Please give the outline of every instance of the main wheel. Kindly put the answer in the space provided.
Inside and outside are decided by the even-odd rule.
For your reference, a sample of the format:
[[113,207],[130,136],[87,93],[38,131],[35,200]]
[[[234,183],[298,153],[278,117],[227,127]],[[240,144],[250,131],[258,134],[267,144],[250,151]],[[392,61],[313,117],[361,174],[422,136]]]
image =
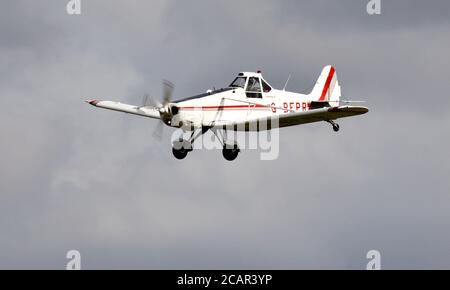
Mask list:
[[338,124],[334,123],[336,124],[333,124],[333,130],[336,132],[338,132],[340,128]]
[[172,152],[175,158],[179,159],[179,160],[183,159],[187,156],[188,152],[186,149],[182,148],[178,149],[174,148],[172,148]]
[[224,146],[222,152],[224,158],[229,161],[232,161],[237,158],[238,155],[240,151],[237,144],[235,142],[235,144],[230,146],[229,144],[228,146],[226,145]]
[[192,145],[189,141],[181,139],[179,140],[174,142],[172,146],[172,152],[175,158],[179,159],[183,159],[187,156],[188,152],[192,151]]

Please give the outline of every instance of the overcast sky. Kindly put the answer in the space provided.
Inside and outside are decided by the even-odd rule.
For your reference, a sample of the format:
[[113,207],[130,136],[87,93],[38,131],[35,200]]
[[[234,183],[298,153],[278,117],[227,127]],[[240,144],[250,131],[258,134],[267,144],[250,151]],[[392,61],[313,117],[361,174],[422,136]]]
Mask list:
[[[65,269],[67,250],[76,249],[81,252],[83,268],[208,269],[365,269],[367,252],[373,248],[381,251],[382,268],[450,268],[450,108],[450,55],[450,1],[381,1],[381,16],[368,16],[365,0],[329,1],[128,1],[82,0],[82,16],[66,15],[66,1],[2,0],[0,14],[0,268],[38,268]],[[335,134],[328,123],[319,123],[281,129],[279,159],[261,162],[258,150],[243,150],[235,162],[225,162],[220,151],[193,151],[183,162],[173,158],[169,140],[173,129],[167,128],[162,142],[155,141],[151,134],[157,121],[93,108],[82,101],[89,98],[106,99],[139,104],[143,94],[161,95],[161,79],[169,79],[176,84],[175,98],[185,97],[229,84],[237,72],[261,70],[272,85],[280,89],[290,73],[289,90],[301,92],[312,86],[324,65],[335,65],[345,99],[366,100],[371,111],[366,115],[340,120],[341,131]]]

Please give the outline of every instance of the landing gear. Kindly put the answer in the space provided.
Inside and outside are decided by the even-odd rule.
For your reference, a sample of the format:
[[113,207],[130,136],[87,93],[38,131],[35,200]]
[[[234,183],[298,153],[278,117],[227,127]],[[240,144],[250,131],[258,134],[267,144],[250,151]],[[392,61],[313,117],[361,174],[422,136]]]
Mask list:
[[219,138],[219,131],[214,128],[210,130],[214,133],[221,143],[223,147],[222,152],[223,157],[228,161],[232,161],[236,159],[240,151],[237,142],[231,142],[227,141],[227,133],[226,129],[222,130],[221,136]]
[[340,128],[338,124],[333,124],[333,130],[336,132],[338,132]]
[[184,149],[177,149],[173,147],[172,150],[172,154],[173,152],[174,157],[180,160],[185,158],[187,155],[188,151]]
[[195,135],[195,130],[192,132],[191,137],[187,140],[181,138],[173,143],[172,146],[172,152],[175,158],[179,159],[180,160],[185,158],[189,152],[193,150],[193,144],[196,139],[203,134],[210,128],[204,127],[196,134]]
[[232,161],[236,159],[240,151],[237,142],[227,142],[226,131],[225,129],[219,138],[219,136],[217,129],[209,127],[204,127],[196,133],[196,131],[193,131],[189,140],[181,138],[178,140],[173,142],[172,147],[172,152],[175,158],[180,160],[185,158],[190,151],[193,151],[193,144],[196,139],[205,133],[210,129],[217,136],[223,147],[222,152],[224,158],[229,161]]
[[185,158],[187,156],[188,152],[192,151],[192,145],[189,141],[181,139],[173,143],[172,150],[174,157],[180,160]]
[[233,144],[224,144],[222,151],[223,156],[226,160],[231,161],[232,161],[237,158],[238,154],[239,154],[240,150],[236,142]]
[[338,124],[331,120],[328,120],[330,121],[326,121],[331,124],[334,131],[334,132],[338,132],[340,128]]

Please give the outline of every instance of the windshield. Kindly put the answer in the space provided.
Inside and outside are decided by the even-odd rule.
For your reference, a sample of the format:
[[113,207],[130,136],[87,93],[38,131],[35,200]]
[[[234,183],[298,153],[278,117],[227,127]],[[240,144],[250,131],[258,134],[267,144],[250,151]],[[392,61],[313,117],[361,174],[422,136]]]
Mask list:
[[230,85],[229,87],[234,87],[238,88],[236,87],[244,88],[246,81],[246,77],[237,77]]
[[263,80],[261,80],[263,89],[264,92],[266,93],[271,91],[271,87]]

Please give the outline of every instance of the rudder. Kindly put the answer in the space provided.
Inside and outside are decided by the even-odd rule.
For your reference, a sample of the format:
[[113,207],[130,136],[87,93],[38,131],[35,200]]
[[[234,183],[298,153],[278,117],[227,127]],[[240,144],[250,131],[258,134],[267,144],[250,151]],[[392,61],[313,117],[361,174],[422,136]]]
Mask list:
[[330,65],[326,65],[323,69],[313,89],[310,94],[311,99],[314,101],[329,101],[334,103],[339,101],[341,94],[341,90],[340,86],[338,82],[336,71],[334,67]]

